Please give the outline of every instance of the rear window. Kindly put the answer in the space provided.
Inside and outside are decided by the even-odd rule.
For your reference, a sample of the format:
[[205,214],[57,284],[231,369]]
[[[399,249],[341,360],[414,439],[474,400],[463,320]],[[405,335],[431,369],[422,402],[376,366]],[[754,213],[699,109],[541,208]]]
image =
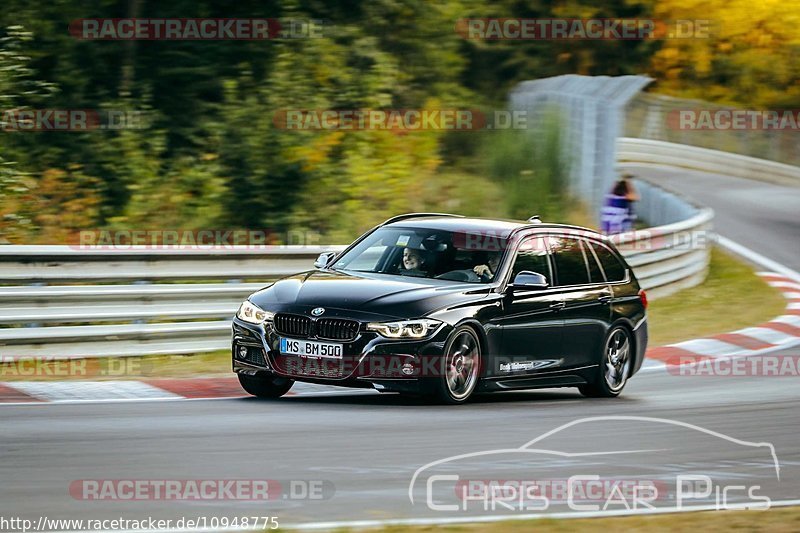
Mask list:
[[607,281],[614,282],[624,281],[626,274],[626,268],[610,249],[601,244],[592,242],[591,244],[599,260],[605,274]]

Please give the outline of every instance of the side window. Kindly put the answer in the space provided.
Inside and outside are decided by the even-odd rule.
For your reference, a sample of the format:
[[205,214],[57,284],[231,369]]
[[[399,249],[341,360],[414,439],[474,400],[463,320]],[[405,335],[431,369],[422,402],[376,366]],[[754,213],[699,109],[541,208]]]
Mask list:
[[547,246],[543,237],[534,237],[526,240],[521,243],[516,256],[512,270],[511,282],[512,282],[518,273],[522,271],[530,271],[544,275],[549,283],[553,284],[549,263]]
[[589,243],[585,241],[581,241],[584,254],[589,270],[590,279],[592,283],[604,283],[605,279],[596,258],[591,249]]
[[559,285],[564,286],[585,284],[589,284],[589,274],[579,239],[554,236],[550,238],[550,244],[553,254]]
[[599,260],[605,274],[606,278],[609,282],[616,282],[623,281],[626,276],[626,268],[614,254],[610,249],[598,243],[592,243],[592,246]]

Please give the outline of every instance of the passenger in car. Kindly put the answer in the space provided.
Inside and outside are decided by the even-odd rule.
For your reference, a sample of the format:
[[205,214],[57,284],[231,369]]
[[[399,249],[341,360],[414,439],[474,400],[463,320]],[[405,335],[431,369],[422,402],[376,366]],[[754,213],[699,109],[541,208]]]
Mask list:
[[398,272],[402,275],[421,277],[428,277],[427,272],[422,268],[425,264],[425,258],[421,251],[406,247],[403,251],[403,258],[402,260],[403,268]]

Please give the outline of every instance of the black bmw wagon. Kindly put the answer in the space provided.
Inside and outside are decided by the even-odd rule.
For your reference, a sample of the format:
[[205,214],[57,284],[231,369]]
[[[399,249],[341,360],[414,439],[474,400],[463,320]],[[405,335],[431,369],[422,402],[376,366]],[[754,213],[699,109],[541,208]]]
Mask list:
[[455,215],[421,213],[396,216],[365,233],[342,252],[321,254],[312,270],[286,277],[249,296],[233,318],[232,351],[233,368],[246,392],[259,397],[280,397],[297,381],[366,388],[428,397],[446,403],[464,403],[475,393],[553,387],[576,387],[587,397],[613,397],[619,395],[629,378],[641,368],[647,344],[646,296],[626,262],[606,236],[582,227],[543,223],[534,217],[527,222],[468,218]]

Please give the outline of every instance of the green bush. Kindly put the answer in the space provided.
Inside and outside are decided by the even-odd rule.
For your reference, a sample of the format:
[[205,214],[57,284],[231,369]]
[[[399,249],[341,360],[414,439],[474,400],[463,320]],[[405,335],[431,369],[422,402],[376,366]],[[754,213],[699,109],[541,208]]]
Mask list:
[[561,118],[556,109],[548,109],[540,122],[526,129],[512,129],[487,132],[488,138],[485,148],[486,175],[504,184],[507,210],[511,218],[526,219],[535,213],[547,220],[562,220],[567,216],[569,163],[562,146]]

